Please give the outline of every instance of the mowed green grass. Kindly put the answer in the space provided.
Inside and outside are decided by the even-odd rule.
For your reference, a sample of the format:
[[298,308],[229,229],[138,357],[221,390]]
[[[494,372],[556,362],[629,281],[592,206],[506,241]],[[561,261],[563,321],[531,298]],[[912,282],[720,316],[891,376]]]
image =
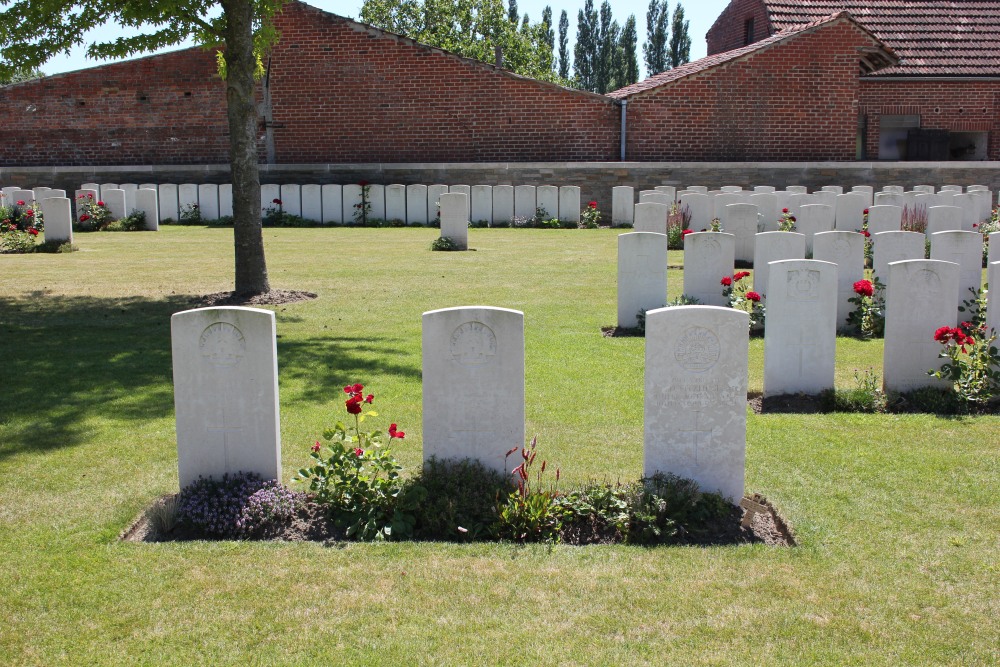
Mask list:
[[[310,664],[633,665],[988,665],[1000,663],[1000,463],[1000,419],[909,415],[751,415],[748,420],[747,487],[775,501],[793,526],[800,547],[634,548],[415,543],[342,545],[246,543],[125,544],[117,535],[154,497],[177,490],[168,318],[197,295],[232,289],[232,230],[172,227],[156,233],[78,235],[79,253],[0,258],[0,664],[75,665]],[[482,304],[525,311],[528,437],[537,433],[542,456],[561,468],[567,486],[590,479],[635,479],[642,471],[643,339],[602,337],[599,327],[615,323],[615,231],[471,230],[469,253],[431,253],[436,230],[265,229],[272,286],[317,292],[319,299],[277,307],[284,481],[307,460],[308,446],[343,413],[343,384],[362,381],[375,395],[381,426],[393,420],[408,434],[397,454],[410,469],[419,465],[421,443],[420,316],[434,308]],[[881,367],[881,342],[838,341],[838,386],[852,387],[855,368]],[[751,341],[751,391],[762,389],[762,341]],[[670,297],[681,293],[682,272],[670,270]]]

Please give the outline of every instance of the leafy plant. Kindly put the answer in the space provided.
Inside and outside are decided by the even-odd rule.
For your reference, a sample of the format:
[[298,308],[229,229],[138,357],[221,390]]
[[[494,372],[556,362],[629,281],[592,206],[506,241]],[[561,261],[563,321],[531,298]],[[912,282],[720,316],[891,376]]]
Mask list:
[[928,222],[928,214],[927,205],[919,204],[912,207],[904,205],[901,216],[901,230],[922,233],[926,233]]
[[74,226],[75,230],[84,232],[101,230],[112,221],[112,216],[110,211],[103,202],[95,199],[92,193],[84,195],[80,195],[76,198],[80,203],[79,207],[81,211]]
[[751,274],[746,271],[739,271],[731,276],[723,276],[719,282],[723,286],[722,295],[729,299],[729,306],[738,310],[742,310],[750,315],[750,331],[755,332],[762,331],[764,327],[766,311],[762,295],[750,289],[750,283],[745,281]]
[[354,205],[354,212],[353,216],[355,224],[363,227],[368,226],[368,221],[371,211],[370,190],[370,186],[369,182],[363,180],[359,182],[361,189],[361,201]]
[[863,371],[856,369],[854,373],[855,388],[847,390],[837,389],[832,392],[832,402],[831,409],[844,412],[878,413],[885,412],[887,403],[886,397],[881,387],[881,377],[872,368],[868,368]]
[[177,521],[201,535],[211,538],[255,538],[266,537],[278,532],[293,517],[304,500],[304,494],[293,492],[275,480],[263,480],[258,474],[241,472],[234,475],[224,474],[222,479],[200,478],[182,490],[177,505]]
[[110,231],[114,232],[123,231],[141,231],[145,229],[145,213],[141,211],[135,211],[127,216],[109,223],[103,227],[102,231]]
[[983,290],[970,287],[969,291],[972,297],[963,301],[962,305],[958,306],[958,311],[964,313],[968,313],[969,321],[972,329],[984,329],[987,323],[987,307],[988,303],[987,292]]
[[683,238],[694,230],[689,229],[692,216],[690,209],[686,204],[678,204],[674,203],[671,207],[668,217],[667,231],[668,243],[668,249],[683,249]]
[[581,544],[611,542],[622,542],[626,540],[631,520],[629,500],[629,489],[622,485],[592,482],[579,489],[557,497],[555,503],[560,513],[562,523],[560,537],[562,541],[574,544]]
[[704,532],[710,523],[722,520],[733,511],[733,505],[719,494],[702,492],[694,481],[665,473],[657,473],[649,478],[645,478],[632,488],[630,496],[630,521],[628,529],[627,541],[636,544],[659,544],[672,542],[680,538],[695,537]]
[[995,343],[997,339],[997,331],[987,331],[985,324],[976,328],[971,322],[964,322],[958,327],[941,327],[934,333],[934,340],[945,346],[938,357],[949,360],[938,370],[929,370],[927,374],[951,382],[954,393],[965,403],[985,403],[1000,395],[1000,353]]
[[[180,208],[179,215],[179,224],[184,225],[201,225],[205,223],[199,205],[195,203],[190,203]],[[280,200],[274,200],[279,202],[280,206]]]
[[[375,396],[363,394],[363,384],[344,386],[344,391],[348,396],[344,406],[355,421],[351,428],[340,422],[324,431],[323,438],[330,443],[324,452],[319,440],[311,448],[312,466],[300,469],[296,479],[307,486],[319,504],[326,506],[335,524],[345,530],[348,537],[364,541],[405,538],[411,536],[416,522],[415,509],[427,492],[420,485],[403,485],[399,472],[402,468],[383,439],[385,435],[380,430],[362,431],[359,426],[368,418],[378,416],[374,410],[365,411],[364,405],[372,405]],[[391,424],[387,433],[389,441],[406,437],[396,424]]]
[[[511,471],[517,486],[500,503],[498,520],[495,531],[499,539],[507,539],[519,542],[553,542],[558,539],[561,523],[560,514],[555,499],[557,495],[554,485],[543,487],[543,477],[548,463],[543,460],[538,471],[533,473],[537,452],[537,437],[532,439],[530,445],[521,448],[515,447],[507,452],[505,460],[520,449],[521,463]],[[558,482],[560,474],[557,468],[554,481]]]
[[[38,206],[33,201],[30,206],[22,199],[9,205],[0,205],[0,253],[17,254],[29,253],[35,250],[38,235],[42,228],[42,220],[38,210]],[[7,196],[0,193],[0,201],[4,201]]]
[[493,529],[498,520],[498,499],[509,492],[511,486],[507,476],[487,468],[477,461],[468,459],[458,460],[442,460],[431,458],[426,461],[420,474],[407,481],[406,485],[420,485],[426,490],[426,497],[415,509],[414,537],[421,539],[476,540],[491,537]]
[[581,228],[594,229],[599,228],[601,217],[601,213],[598,207],[597,201],[589,201],[586,208],[581,211],[580,216],[581,221],[580,224]]
[[854,296],[847,300],[856,307],[848,314],[847,323],[863,338],[878,338],[884,336],[885,318],[884,286],[877,277],[873,277],[873,282],[865,279],[855,282],[853,286]]
[[795,231],[796,227],[795,225],[796,221],[796,217],[790,213],[789,208],[783,208],[778,220],[778,231],[784,231],[788,232]]
[[555,220],[555,224],[551,224],[553,220],[547,210],[543,207],[536,207],[535,213],[530,222],[530,226],[538,228],[558,228],[558,220]]
[[432,251],[456,251],[460,250],[458,243],[449,237],[441,236],[433,241],[430,246]]

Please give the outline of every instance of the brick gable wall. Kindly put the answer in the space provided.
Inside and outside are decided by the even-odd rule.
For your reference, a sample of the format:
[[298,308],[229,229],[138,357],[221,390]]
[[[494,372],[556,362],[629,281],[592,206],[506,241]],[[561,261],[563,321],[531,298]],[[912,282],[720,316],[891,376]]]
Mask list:
[[608,98],[572,91],[505,73],[351,23],[302,4],[289,3],[275,22],[282,35],[271,56],[271,75],[275,154],[277,163],[340,162],[585,161],[614,160],[618,155],[620,110]]
[[761,40],[771,35],[769,16],[762,0],[732,0],[706,34],[707,48],[707,56],[739,48],[744,46],[745,30],[745,23],[751,16],[754,20],[754,42]]
[[228,126],[226,121],[224,85],[217,76],[214,52],[195,48],[43,78],[0,89],[0,165],[108,165],[216,163],[228,161]]
[[847,19],[841,19],[731,62],[673,82],[629,100],[628,158],[633,161],[696,160],[723,161],[854,160],[856,152],[858,86],[858,46],[873,44],[871,38]]

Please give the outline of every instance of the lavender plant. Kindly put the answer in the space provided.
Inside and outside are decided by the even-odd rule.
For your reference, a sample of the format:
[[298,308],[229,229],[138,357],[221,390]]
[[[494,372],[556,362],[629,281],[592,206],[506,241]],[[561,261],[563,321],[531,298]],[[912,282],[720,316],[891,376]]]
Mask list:
[[224,474],[222,479],[200,478],[182,490],[177,509],[177,518],[180,523],[209,538],[238,539],[269,537],[278,533],[295,515],[305,498],[305,494],[291,491],[276,480],[264,480],[257,474],[240,472],[234,475]]

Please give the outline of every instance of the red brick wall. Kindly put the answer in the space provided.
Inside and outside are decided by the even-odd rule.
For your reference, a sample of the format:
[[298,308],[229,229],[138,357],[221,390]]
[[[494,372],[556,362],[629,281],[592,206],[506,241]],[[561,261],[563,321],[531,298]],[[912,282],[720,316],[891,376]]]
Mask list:
[[629,127],[627,156],[630,161],[699,160],[719,161],[854,160],[856,152],[858,76],[857,47],[871,43],[871,39],[851,22],[843,18],[731,62],[682,79],[632,98],[628,103]]
[[224,85],[217,76],[214,52],[196,48],[48,77],[0,89],[0,165],[111,165],[228,163],[228,126],[226,122]]
[[711,55],[735,49],[744,46],[745,30],[745,23],[750,18],[754,18],[754,42],[762,40],[770,35],[769,29],[770,23],[766,9],[762,0],[732,0],[715,22],[706,35],[707,47],[707,54]]
[[1000,81],[978,80],[868,80],[862,79],[860,89],[860,106],[866,122],[867,132],[866,150],[869,159],[878,159],[880,116],[884,115],[919,115],[921,129],[939,129],[953,131],[989,131],[988,160],[1000,160]]
[[275,22],[282,36],[273,51],[270,65],[276,163],[340,162],[593,161],[618,159],[620,109],[612,100],[514,76],[390,36],[382,36],[305,5],[291,2]]

